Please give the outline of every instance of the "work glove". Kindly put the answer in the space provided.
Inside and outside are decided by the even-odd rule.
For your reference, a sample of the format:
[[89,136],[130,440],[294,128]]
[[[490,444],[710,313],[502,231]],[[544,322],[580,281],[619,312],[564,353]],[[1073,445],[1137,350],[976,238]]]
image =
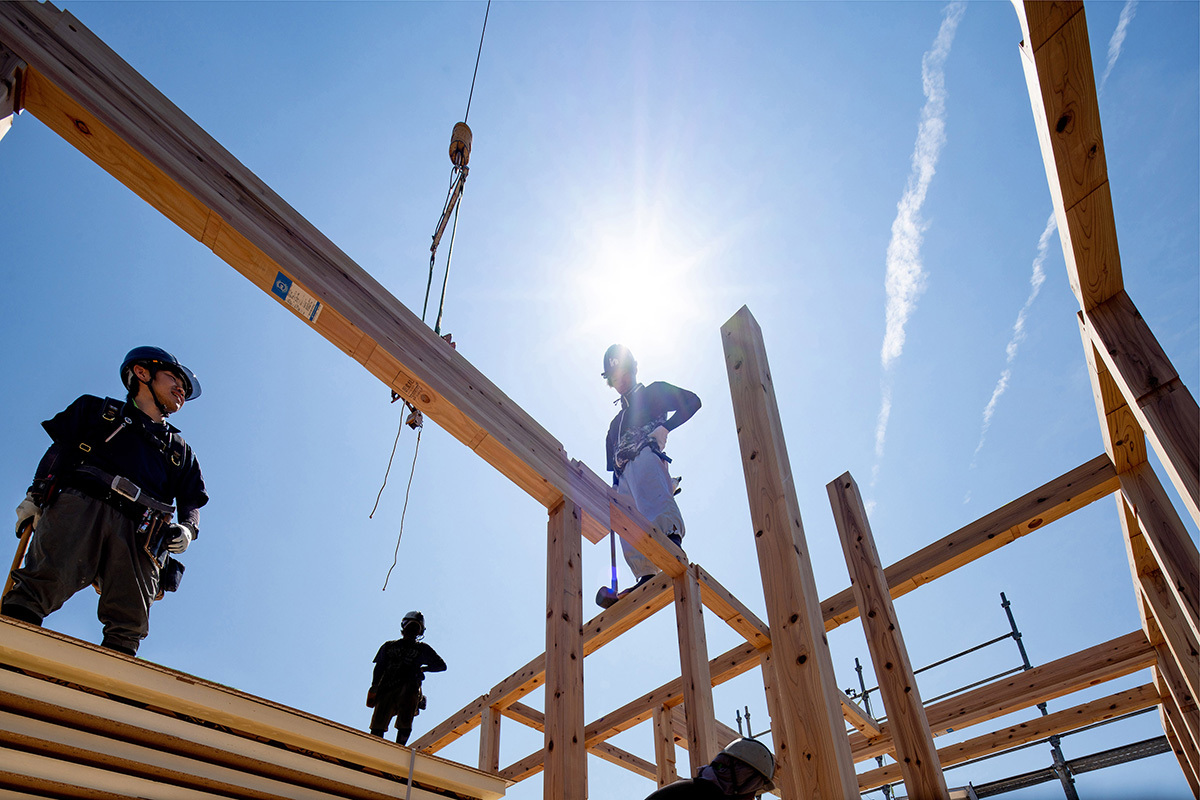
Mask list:
[[169,526],[169,533],[171,537],[167,545],[167,550],[171,553],[176,554],[180,554],[186,551],[193,538],[192,532],[188,526],[178,523],[171,523]]
[[16,529],[16,535],[20,537],[23,529],[27,523],[31,521],[34,528],[36,528],[42,514],[42,510],[36,502],[31,494],[27,494],[26,498],[15,508],[17,518]]
[[668,435],[668,431],[665,427],[660,425],[653,430],[650,434],[650,438],[654,440],[657,445],[658,450],[663,451],[665,447]]

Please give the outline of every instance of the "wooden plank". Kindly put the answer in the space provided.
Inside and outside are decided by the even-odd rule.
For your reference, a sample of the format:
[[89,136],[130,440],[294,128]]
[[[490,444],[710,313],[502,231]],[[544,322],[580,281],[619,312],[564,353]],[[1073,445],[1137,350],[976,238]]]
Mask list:
[[[943,768],[1038,741],[1050,736],[1064,734],[1082,727],[1158,705],[1158,692],[1152,684],[1146,684],[1141,686],[1029,720],[1010,727],[938,749],[937,756]],[[892,783],[901,778],[900,764],[894,763],[858,774],[859,789],[864,792]]]
[[1079,3],[1047,14],[1044,5],[1033,0],[1014,3],[1022,29],[1026,34],[1022,61],[1072,289],[1083,309],[1090,309],[1124,289],[1115,230],[1107,187],[1108,176],[1085,15]]
[[871,528],[857,484],[848,471],[826,486],[860,615],[885,708],[900,770],[908,795],[912,797],[949,799],[949,793],[925,715],[918,687],[895,609],[891,600]]
[[545,731],[545,717],[544,713],[525,704],[519,702],[515,702],[500,711],[503,715],[541,732]]
[[1185,676],[1185,671],[1195,671],[1195,660],[1187,668],[1183,668],[1175,659],[1173,655],[1165,645],[1160,645],[1155,648],[1157,656],[1156,673],[1156,681],[1160,694],[1169,694],[1183,722],[1183,730],[1179,733],[1190,738],[1192,747],[1200,746],[1200,711],[1196,699],[1188,683],[1189,677],[1194,680],[1194,676]]
[[[1153,564],[1161,573],[1169,594],[1162,599],[1174,606],[1166,614],[1188,627],[1192,644],[1200,640],[1200,553],[1150,465],[1145,464],[1121,475],[1121,492],[1127,507],[1134,514],[1141,537],[1153,558]],[[1174,641],[1182,646],[1177,638],[1168,637],[1168,641]],[[1160,626],[1164,624],[1164,619],[1158,619]]]
[[674,592],[683,696],[687,719],[687,738],[691,772],[695,773],[702,766],[709,763],[719,750],[716,744],[714,706],[698,574],[695,569],[689,569],[685,574],[674,579]]
[[803,797],[841,799],[857,795],[854,767],[844,734],[845,726],[815,583],[765,348],[759,326],[745,306],[722,326],[722,339],[766,603],[771,642],[777,670],[776,698],[779,715],[772,718],[772,727],[785,730],[784,743],[796,757],[783,759],[798,774]]
[[499,773],[501,720],[502,716],[501,710],[492,705],[483,710],[481,718],[478,766],[481,771],[491,773]]
[[589,655],[670,604],[673,597],[673,580],[667,573],[660,573],[645,584],[634,589],[617,604],[604,611],[585,624],[583,633],[584,641],[584,655]]
[[607,491],[598,493],[590,482],[581,483],[560,443],[371,277],[73,17],[47,3],[0,3],[0,40],[29,64],[29,111],[273,297],[274,278],[281,273],[323,305],[319,315],[304,322],[354,358],[371,360],[373,374],[390,359],[400,366],[386,383],[549,509],[571,491],[584,508],[589,537],[608,532]]
[[1090,334],[1096,353],[1100,356],[1139,424],[1144,430],[1194,520],[1200,523],[1200,409],[1189,391],[1179,378],[1169,359],[1132,302],[1124,292],[1120,292],[1084,314],[1084,327]]
[[1171,696],[1162,685],[1162,679],[1157,669],[1152,672],[1156,686],[1160,686],[1160,712],[1163,720],[1164,730],[1173,741],[1173,745],[1177,743],[1183,756],[1179,761],[1186,775],[1190,773],[1193,777],[1200,776],[1200,754],[1195,743],[1189,736],[1182,721],[1179,710]]
[[[109,695],[205,721],[245,735],[392,774],[407,775],[408,750],[352,728],[142,660],[127,657],[46,629],[40,629],[0,616],[0,664],[105,693]],[[420,753],[414,766],[417,781],[473,797],[497,798],[503,795],[505,782],[466,766]]]
[[606,742],[602,742],[588,748],[588,752],[611,763],[629,770],[643,777],[653,780],[658,779],[655,765],[646,760]]
[[843,714],[848,722],[856,729],[869,738],[880,735],[880,726],[877,720],[867,714],[865,710],[843,693],[842,699],[840,698]]
[[[801,788],[798,776],[799,770],[793,769],[788,765],[789,754],[796,752],[793,748],[788,747],[785,738],[787,732],[780,727],[772,727],[772,739],[775,747],[776,767],[775,784],[782,797],[791,798],[800,797]],[[771,649],[762,651],[761,672],[768,711],[772,720],[782,717],[777,701],[780,694],[773,689],[777,684],[775,661]]]
[[744,604],[699,565],[693,565],[699,578],[702,600],[705,606],[728,624],[751,644],[760,649],[770,645],[769,628]]
[[[1144,669],[1156,663],[1156,656],[1143,631],[1139,630],[1109,641],[939,702],[925,708],[930,730],[935,736],[974,725]],[[880,736],[869,740],[857,732],[850,735],[850,744],[856,762],[886,754],[893,747],[889,723],[884,722]]]
[[1165,707],[1160,706],[1159,711],[1160,721],[1164,730],[1165,735],[1190,787],[1194,797],[1200,797],[1200,778],[1193,772],[1193,768],[1187,759],[1180,738],[1176,733],[1167,715]]
[[654,708],[652,718],[656,768],[654,778],[660,788],[678,779],[676,764],[676,739],[673,716],[673,709],[663,704]]
[[[1107,456],[1101,455],[904,558],[884,569],[890,596],[895,599],[930,581],[942,576],[1117,490],[1119,486],[1115,471]],[[848,587],[822,602],[822,611],[826,632],[859,616],[852,589]]]
[[568,500],[551,511],[548,526],[546,637],[546,673],[545,700],[546,708],[544,797],[548,800],[571,800],[587,796],[586,753],[584,745],[584,696],[582,640],[581,509]]

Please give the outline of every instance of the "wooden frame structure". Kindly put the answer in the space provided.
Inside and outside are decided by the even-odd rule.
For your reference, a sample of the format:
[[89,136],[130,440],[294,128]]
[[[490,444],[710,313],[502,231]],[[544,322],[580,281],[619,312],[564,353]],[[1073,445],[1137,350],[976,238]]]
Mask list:
[[[855,585],[821,602],[817,596],[761,330],[744,307],[721,328],[768,617],[764,622],[683,553],[476,369],[73,17],[49,4],[0,1],[0,134],[22,108],[42,121],[513,481],[548,510],[546,651],[414,742],[416,796],[499,797],[505,785],[543,771],[546,798],[576,800],[587,796],[586,757],[589,752],[663,784],[674,777],[677,741],[702,765],[736,734],[713,719],[712,686],[760,666],[778,759],[777,782],[782,797],[846,798],[902,776],[912,797],[948,797],[942,767],[1140,708],[1158,706],[1167,735],[1194,792],[1198,789],[1197,643],[1200,639],[1196,548],[1147,460],[1147,436],[1194,519],[1200,518],[1198,408],[1123,289],[1082,3],[1015,3],[1025,37],[1021,53],[1073,290],[1107,452],[883,569],[853,479],[847,474],[827,486]],[[156,781],[171,783],[179,796],[206,797],[232,790],[248,797],[383,796],[409,777],[407,749],[19,623],[0,621],[0,712],[1,796],[137,794]],[[1144,628],[939,703],[921,705],[891,600],[1111,493],[1116,495]],[[583,713],[583,658],[673,602],[679,631],[680,677],[589,723]],[[663,572],[598,617],[583,621],[581,538],[597,542],[611,529],[645,553]],[[880,725],[836,688],[825,633],[862,615],[890,720]],[[952,727],[957,730],[1150,667],[1151,683],[938,750],[932,740]],[[502,767],[499,740],[504,717],[544,732],[544,749]],[[646,720],[654,726],[655,762],[613,747],[607,739]],[[431,755],[479,726],[479,770],[451,764]],[[702,607],[728,623],[746,642],[710,659]],[[278,764],[259,751],[240,755],[214,732],[283,744]],[[900,763],[856,775],[854,764],[888,752]],[[537,711],[520,700],[544,683],[547,708]],[[74,708],[89,720],[82,735],[61,715]]]

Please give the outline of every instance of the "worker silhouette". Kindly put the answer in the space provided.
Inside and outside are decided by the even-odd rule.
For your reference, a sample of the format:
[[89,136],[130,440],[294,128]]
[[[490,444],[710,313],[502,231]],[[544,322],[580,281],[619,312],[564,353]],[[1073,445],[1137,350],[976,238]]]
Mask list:
[[773,780],[775,765],[774,758],[769,748],[755,739],[741,738],[732,742],[708,764],[699,770],[696,778],[677,781],[659,789],[648,796],[645,800],[752,800],[774,788]]
[[102,646],[132,656],[148,633],[150,606],[166,592],[177,589],[184,567],[171,555],[183,553],[198,534],[199,509],[209,501],[201,470],[191,449],[167,418],[202,393],[195,374],[164,349],[144,345],[128,352],[118,371],[127,393],[125,400],[83,395],[43,425],[53,442],[39,464],[25,500],[17,507],[17,531],[28,544],[23,567],[11,571],[12,587],[3,597],[0,613],[37,626],[82,588],[93,584],[99,593],[97,614],[104,627]]
[[431,646],[420,641],[425,632],[425,621],[422,612],[412,611],[405,615],[401,624],[402,638],[384,642],[375,656],[372,683],[367,695],[366,705],[374,710],[370,724],[370,733],[382,737],[394,716],[397,744],[406,744],[411,733],[413,719],[424,706],[424,697],[421,690],[422,681],[426,672],[439,672],[447,670],[447,665]]
[[[629,349],[621,344],[614,344],[605,352],[602,376],[619,395],[620,410],[610,424],[606,439],[607,469],[613,473],[614,485],[620,494],[631,498],[640,513],[679,547],[685,532],[683,518],[675,498],[676,483],[669,475],[667,465],[671,461],[664,452],[668,433],[690,419],[702,405],[699,397],[692,392],[661,381],[645,386],[637,381],[637,363]],[[637,580],[634,588],[648,581],[658,570],[651,561],[622,538],[623,555]]]

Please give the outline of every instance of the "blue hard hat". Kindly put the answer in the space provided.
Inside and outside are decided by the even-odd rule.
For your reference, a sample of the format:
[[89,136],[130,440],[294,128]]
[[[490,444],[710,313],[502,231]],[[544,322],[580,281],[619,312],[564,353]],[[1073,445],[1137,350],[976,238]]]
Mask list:
[[141,364],[152,370],[161,369],[169,369],[179,375],[183,380],[185,392],[185,400],[193,400],[201,395],[201,387],[194,373],[176,359],[174,355],[160,348],[152,346],[139,346],[129,351],[121,365],[120,374],[122,385],[130,389],[133,378],[133,365]]

